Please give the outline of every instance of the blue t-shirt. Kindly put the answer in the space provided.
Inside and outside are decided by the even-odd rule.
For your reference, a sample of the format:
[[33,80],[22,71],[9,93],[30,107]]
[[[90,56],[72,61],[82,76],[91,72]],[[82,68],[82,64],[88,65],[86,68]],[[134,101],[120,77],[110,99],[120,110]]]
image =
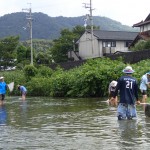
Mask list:
[[27,90],[24,86],[20,86],[20,91],[23,92],[27,92]]
[[8,85],[4,82],[0,82],[0,94],[6,94],[7,86]]
[[118,95],[118,91],[119,89],[120,99],[120,103],[131,104],[135,104],[135,97],[137,101],[138,99],[138,86],[137,81],[134,77],[126,75],[127,76],[123,76],[118,79],[118,82],[114,96],[114,97]]

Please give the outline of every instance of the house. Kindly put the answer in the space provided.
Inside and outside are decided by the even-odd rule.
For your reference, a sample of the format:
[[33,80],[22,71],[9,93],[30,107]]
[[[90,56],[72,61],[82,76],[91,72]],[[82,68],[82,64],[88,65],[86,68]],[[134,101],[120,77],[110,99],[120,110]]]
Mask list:
[[148,41],[146,40],[150,40],[150,13],[143,22],[143,20],[140,22],[133,25],[133,27],[139,27],[140,28],[140,32],[133,41],[130,46],[132,47],[133,46],[138,42],[141,40]]
[[85,32],[80,38],[77,43],[78,43],[79,54],[78,54],[80,58],[84,60],[85,59],[100,57],[104,57],[103,56],[116,53],[118,51],[122,52],[126,52],[128,51],[128,47],[132,42],[138,34],[138,32],[117,31],[107,31],[99,30],[95,30],[94,30],[92,35],[91,32],[92,31],[85,31]]

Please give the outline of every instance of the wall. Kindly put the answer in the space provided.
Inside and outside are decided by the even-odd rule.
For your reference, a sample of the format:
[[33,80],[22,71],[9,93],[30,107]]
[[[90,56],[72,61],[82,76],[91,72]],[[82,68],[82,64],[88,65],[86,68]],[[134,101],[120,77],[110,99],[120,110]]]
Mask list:
[[102,46],[100,41],[100,44],[95,36],[93,36],[93,47],[92,45],[91,38],[91,34],[87,33],[84,33],[81,37],[79,41],[79,55],[82,59],[86,59],[98,57],[102,57],[103,56],[102,51]]
[[142,50],[140,51],[132,52],[117,54],[106,56],[113,60],[117,59],[118,57],[122,57],[125,63],[132,63],[130,64],[135,63],[136,63],[142,60],[149,59],[150,59],[150,50]]
[[127,51],[128,49],[128,47],[125,47],[125,41],[117,41],[116,44],[115,51]]
[[146,24],[146,25],[140,27],[140,32],[144,32],[150,30],[150,24]]
[[[130,64],[136,63],[142,60],[149,59],[150,59],[150,50],[143,50],[141,51],[131,52],[119,54],[117,54],[106,56],[107,57],[108,57],[113,60],[118,59],[118,57],[122,57],[125,63],[132,63]],[[50,65],[50,68],[54,69],[58,66],[60,66],[66,70],[68,70],[82,65],[87,62],[85,61],[87,60],[81,60],[79,61],[65,62],[56,64],[54,63]]]

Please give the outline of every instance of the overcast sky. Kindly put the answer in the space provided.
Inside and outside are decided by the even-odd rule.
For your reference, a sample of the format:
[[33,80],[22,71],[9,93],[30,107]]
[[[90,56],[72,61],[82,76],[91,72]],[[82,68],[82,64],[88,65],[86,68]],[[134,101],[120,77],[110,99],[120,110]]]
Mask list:
[[[2,16],[6,14],[17,12],[19,12],[26,8],[30,8],[30,4],[28,3],[31,3],[32,12],[41,12],[46,14],[52,17],[60,16],[69,17],[75,17],[82,16],[88,14],[89,14],[89,8],[84,8],[84,3],[89,4],[90,0],[0,0],[0,16]],[[131,26],[136,23],[137,23],[146,18],[150,12],[150,0],[91,0],[92,1],[92,5],[93,11],[92,10],[93,16],[103,16],[121,22],[122,24]]]

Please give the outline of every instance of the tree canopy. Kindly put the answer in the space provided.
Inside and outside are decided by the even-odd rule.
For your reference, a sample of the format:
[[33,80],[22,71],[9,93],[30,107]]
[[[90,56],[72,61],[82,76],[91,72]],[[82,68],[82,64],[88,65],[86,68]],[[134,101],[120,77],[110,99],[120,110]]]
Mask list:
[[11,37],[7,37],[5,38],[0,40],[0,55],[1,53],[0,58],[0,66],[3,66],[4,69],[8,67],[9,66],[14,66],[16,58],[16,53],[17,47],[19,43],[19,38],[18,36],[14,37],[15,36],[9,36]]

